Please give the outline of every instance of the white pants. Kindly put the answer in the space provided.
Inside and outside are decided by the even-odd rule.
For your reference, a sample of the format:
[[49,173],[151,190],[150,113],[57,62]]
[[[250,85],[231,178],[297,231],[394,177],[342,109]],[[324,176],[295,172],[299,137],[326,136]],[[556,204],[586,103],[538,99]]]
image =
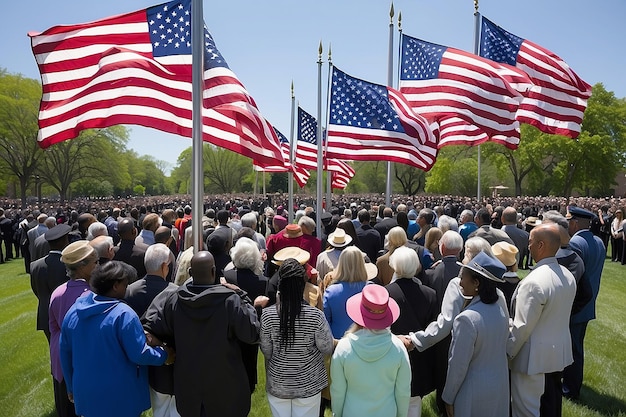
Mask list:
[[410,400],[408,412],[408,417],[421,417],[422,402],[422,398],[419,396],[414,396],[416,397],[411,397]]
[[267,394],[268,401],[273,417],[318,417],[319,415],[321,400],[321,393],[306,398],[284,399],[278,398],[268,393]]
[[545,374],[541,374],[529,375],[522,373],[511,371],[511,385],[512,417],[535,417],[540,415],[540,400],[545,388]]
[[161,393],[150,388],[150,395],[151,405],[154,417],[180,417],[178,411],[177,413],[175,396]]

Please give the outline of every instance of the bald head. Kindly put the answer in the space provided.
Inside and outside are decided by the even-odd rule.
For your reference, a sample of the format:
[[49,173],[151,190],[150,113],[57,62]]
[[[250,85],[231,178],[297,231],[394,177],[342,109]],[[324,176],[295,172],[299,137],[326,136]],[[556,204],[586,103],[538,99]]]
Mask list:
[[517,224],[517,210],[512,207],[508,207],[503,210],[501,218],[502,223],[506,225],[513,225]]
[[134,224],[134,220],[131,218],[122,218],[118,223],[118,234],[122,240],[134,240],[136,236],[136,229]]
[[203,285],[210,285],[215,284],[215,263],[213,255],[207,251],[200,251],[193,255],[191,260],[190,275],[192,276],[194,284]]
[[553,223],[546,223],[534,227],[531,231],[529,241],[529,246],[532,258],[537,261],[550,257],[554,257],[561,245],[560,226]]

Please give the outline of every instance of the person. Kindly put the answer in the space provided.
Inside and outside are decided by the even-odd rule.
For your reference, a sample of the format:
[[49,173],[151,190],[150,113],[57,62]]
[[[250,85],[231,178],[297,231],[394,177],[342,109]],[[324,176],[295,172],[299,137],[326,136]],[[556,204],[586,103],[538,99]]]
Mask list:
[[54,394],[56,410],[59,417],[75,417],[76,413],[74,405],[68,398],[67,389],[61,366],[59,344],[62,323],[67,312],[78,298],[91,292],[89,284],[92,272],[96,266],[98,259],[94,249],[84,240],[80,240],[65,247],[61,254],[61,260],[65,265],[69,281],[57,287],[51,294],[49,308],[50,350],[50,355]]
[[154,234],[159,226],[160,225],[159,221],[160,221],[158,214],[154,213],[150,213],[145,215],[141,224],[142,229],[139,233],[135,239],[135,244],[144,244],[149,246],[155,243]]
[[373,226],[375,230],[379,233],[381,241],[380,240],[381,247],[384,243],[384,240],[390,230],[394,227],[398,226],[397,220],[393,216],[393,209],[389,207],[385,207],[382,211],[382,219]]
[[42,330],[46,336],[49,343],[50,341],[49,318],[48,314],[51,294],[60,285],[68,281],[66,271],[66,267],[61,259],[62,255],[62,250],[69,244],[68,237],[71,227],[63,224],[47,230],[44,234],[49,244],[51,249],[48,255],[33,262],[30,269],[31,288],[38,300],[37,315],[37,330]]
[[464,209],[461,213],[459,220],[460,220],[459,233],[463,239],[464,243],[469,237],[469,235],[478,229],[478,225],[473,221],[474,217],[474,213],[468,209]]
[[394,273],[393,269],[389,263],[390,256],[393,254],[396,249],[406,245],[407,241],[407,236],[405,231],[401,227],[397,226],[389,230],[387,237],[387,243],[386,247],[387,251],[383,255],[379,256],[376,262],[376,265],[378,269],[377,282],[381,285],[385,286],[390,283]]
[[425,246],[425,240],[426,234],[431,227],[432,227],[435,220],[435,215],[434,211],[428,208],[423,208],[419,213],[416,221],[420,228],[416,235],[410,238],[420,245]]
[[454,319],[446,380],[442,398],[445,403],[448,417],[469,417],[473,416],[490,417],[508,416],[509,406],[508,365],[506,350],[509,331],[508,326],[509,317],[505,310],[501,309],[497,302],[499,298],[495,284],[503,282],[502,276],[507,268],[498,260],[481,251],[468,264],[462,264],[460,286],[462,294],[470,302]]
[[424,246],[433,256],[434,261],[438,261],[442,259],[442,255],[439,250],[439,242],[443,234],[442,230],[438,227],[431,227],[427,232],[425,238],[425,242]]
[[626,220],[624,214],[624,208],[620,207],[615,212],[614,218],[611,223],[611,238],[612,254],[611,258],[612,262],[618,262],[622,263],[622,255],[624,242],[624,238],[623,229],[626,224]]
[[[248,415],[251,403],[248,379],[242,359],[239,342],[258,343],[260,326],[255,309],[244,291],[231,284],[221,284],[217,281],[215,260],[209,251],[200,251],[192,256],[190,269],[191,279],[182,284],[177,291],[155,299],[146,312],[144,327],[147,332],[176,349],[177,358],[174,368],[174,389],[177,409],[181,416],[204,416],[213,415],[239,417]],[[213,374],[216,378],[206,378]]]
[[334,339],[340,339],[348,329],[352,323],[346,311],[346,300],[352,296],[360,292],[367,285],[368,275],[363,257],[363,253],[354,245],[343,250],[340,255],[336,270],[332,272],[332,279],[331,284],[326,287],[323,294],[323,306],[324,314],[330,326]]
[[120,241],[118,245],[114,247],[114,253],[113,260],[122,261],[134,267],[138,277],[142,277],[146,275],[145,263],[145,255],[148,245],[141,243],[136,243],[135,240],[137,236],[137,229],[132,218],[127,217],[122,219],[118,223],[118,232],[120,239]]
[[365,253],[366,253],[371,262],[376,263],[379,252],[382,248],[380,233],[370,225],[371,218],[368,210],[363,209],[358,212],[358,219],[361,225],[355,230],[358,237],[358,242],[356,245],[360,249]]
[[400,313],[399,306],[389,295],[385,288],[375,283],[365,287],[363,291],[349,298],[346,304],[348,314],[355,324],[338,343],[331,359],[331,384],[332,412],[335,417],[358,417],[365,416],[406,417],[409,409],[411,372],[408,353],[400,340],[388,329],[398,318]]
[[324,362],[324,355],[330,355],[334,349],[333,337],[322,312],[318,309],[309,305],[302,297],[305,283],[305,268],[295,259],[291,258],[284,261],[278,270],[279,278],[278,288],[279,296],[276,304],[264,309],[261,318],[261,331],[260,336],[261,350],[266,360],[266,388],[268,401],[273,417],[293,416],[312,417],[318,416],[321,403],[321,391],[329,384]]
[[[334,232],[330,233],[327,242],[330,247],[326,250],[320,253],[317,260],[315,268],[318,271],[320,279],[323,279],[327,273],[333,270],[337,267],[341,253],[346,248],[351,246],[353,242],[352,238],[344,229],[336,228]],[[362,252],[358,251],[364,256]]]
[[[112,261],[94,268],[90,282],[94,292],[78,299],[70,309],[63,320],[60,341],[60,355],[63,374],[66,381],[69,399],[74,401],[77,414],[86,417],[124,416],[137,417],[150,406],[147,365],[159,366],[173,359],[173,352],[170,348],[158,346],[154,348],[149,346],[138,316],[123,300],[129,282],[135,279],[136,271],[130,266],[120,261]],[[104,393],[109,391],[113,387],[118,387],[114,399]]]
[[[437,304],[440,309],[445,290],[450,280],[458,276],[460,269],[458,262],[460,253],[463,248],[463,239],[459,233],[451,230],[449,230],[444,233],[439,242],[439,251],[442,255],[441,262],[432,268],[425,271],[423,283],[429,287],[435,290],[437,297]],[[445,356],[447,361],[447,350]]]
[[503,210],[501,218],[503,225],[501,229],[503,231],[511,238],[518,251],[517,259],[518,263],[518,268],[522,268],[524,259],[527,259],[529,232],[517,227],[517,218],[518,214],[516,209],[512,207],[508,207]]
[[595,308],[600,286],[600,282],[606,254],[606,249],[601,239],[591,233],[589,229],[591,221],[595,218],[595,214],[579,207],[569,206],[566,217],[569,221],[570,247],[580,256],[583,261],[585,268],[581,281],[587,281],[591,287],[592,297],[580,311],[570,317],[570,331],[572,340],[573,358],[573,363],[566,368],[563,373],[563,395],[571,399],[578,399],[582,385],[584,368],[584,340],[588,323],[595,318]]
[[[390,264],[395,272],[393,282],[386,286],[389,296],[397,302],[400,310],[400,315],[397,321],[391,325],[391,332],[400,335],[407,334],[411,331],[425,329],[428,324],[436,319],[439,309],[435,290],[424,285],[418,279],[414,278],[415,272],[420,266],[418,256],[414,250],[404,246],[396,249],[390,258]],[[432,391],[435,387],[434,350],[422,352],[414,349],[409,354],[411,369],[411,395],[408,417],[417,417],[421,416],[422,397]]]
[[558,264],[555,256],[560,246],[560,235],[557,224],[546,223],[537,226],[530,232],[529,249],[532,257],[536,262],[535,268],[519,284],[512,298],[512,324],[507,345],[507,354],[510,358],[511,380],[511,404],[513,417],[530,416],[561,416],[561,374],[564,368],[572,362],[572,341],[570,337],[568,324],[576,290],[576,284],[573,275],[564,267]]

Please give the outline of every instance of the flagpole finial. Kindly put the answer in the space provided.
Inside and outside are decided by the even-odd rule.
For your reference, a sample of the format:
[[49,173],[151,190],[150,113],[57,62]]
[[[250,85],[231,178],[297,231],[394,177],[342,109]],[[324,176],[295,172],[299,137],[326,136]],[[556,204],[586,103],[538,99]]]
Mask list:
[[323,52],[322,41],[320,40],[318,51],[319,58],[321,61],[321,57]]
[[394,14],[394,9],[393,2],[391,2],[390,10],[389,14],[390,18],[390,20],[393,24],[393,19],[395,12]]
[[291,98],[294,99],[295,97],[294,87],[294,83],[292,79],[291,84]]
[[398,28],[399,32],[402,32],[402,15],[400,10],[398,18]]
[[331,45],[329,42],[328,53],[328,62],[331,63],[332,61],[332,56]]
[[479,0],[474,0],[474,5],[475,13],[478,13],[479,7]]

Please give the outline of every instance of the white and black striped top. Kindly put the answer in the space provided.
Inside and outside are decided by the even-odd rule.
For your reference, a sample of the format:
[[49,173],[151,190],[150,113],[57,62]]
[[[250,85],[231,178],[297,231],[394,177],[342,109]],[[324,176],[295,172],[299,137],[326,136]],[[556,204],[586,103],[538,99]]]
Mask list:
[[328,385],[328,378],[324,363],[324,356],[333,353],[333,337],[323,313],[318,309],[310,306],[303,302],[301,313],[295,322],[295,339],[293,345],[285,348],[280,348],[280,319],[278,315],[276,304],[264,309],[261,318],[261,349],[266,359],[266,390],[275,397],[288,399],[297,398],[305,398],[315,395]]

